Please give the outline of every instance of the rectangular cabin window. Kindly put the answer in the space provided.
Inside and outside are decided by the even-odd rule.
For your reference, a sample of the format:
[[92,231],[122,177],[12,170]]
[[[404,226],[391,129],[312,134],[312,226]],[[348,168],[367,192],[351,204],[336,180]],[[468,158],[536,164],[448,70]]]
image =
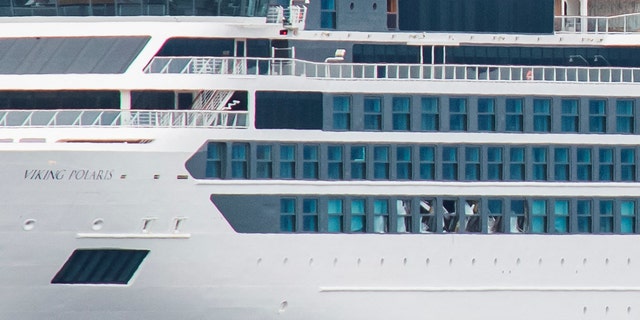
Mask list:
[[406,97],[394,97],[392,101],[392,111],[393,131],[408,131],[411,129],[410,120],[411,119],[410,112],[410,98]]
[[318,179],[319,163],[319,157],[318,146],[305,145],[303,148],[303,179]]
[[614,152],[612,148],[600,148],[598,151],[599,157],[598,155],[599,160],[598,171],[599,171],[598,175],[599,181],[613,181],[614,177],[614,161],[613,156]]
[[320,16],[321,20],[320,27],[323,29],[336,29],[336,11],[335,0],[321,0],[321,9]]
[[486,225],[487,227],[487,233],[504,233],[503,226],[503,220],[504,214],[503,199],[490,199],[487,201],[488,211],[488,220]]
[[328,232],[333,233],[339,233],[344,231],[343,224],[343,199],[328,199],[327,203],[328,223]]
[[280,231],[285,232],[296,232],[296,199],[292,198],[284,198],[280,200]]
[[555,200],[554,203],[553,219],[554,217],[553,225],[555,233],[569,233],[569,200]]
[[438,98],[434,97],[423,97],[421,100],[421,131],[439,131],[439,111]]
[[613,233],[613,208],[614,202],[611,200],[599,200],[599,233]]
[[555,147],[554,150],[554,181],[569,181],[570,177],[570,149],[565,147]]
[[351,129],[351,98],[348,96],[337,96],[333,98],[333,130],[342,130],[346,131]]
[[350,217],[351,215],[350,224],[350,231],[353,233],[362,233],[366,232],[366,224],[365,203],[366,205],[365,199],[352,199],[350,205]]
[[636,208],[635,201],[629,200],[625,200],[620,202],[620,233],[626,234],[635,233],[636,229]]
[[480,147],[465,147],[465,180],[476,181],[480,180],[481,175],[480,170]]
[[273,166],[272,145],[256,145],[256,178],[261,179],[271,179],[273,176]]
[[635,149],[629,148],[620,149],[620,161],[621,165],[620,169],[621,173],[621,181],[635,181],[636,179],[635,153]]
[[357,180],[362,179],[366,179],[366,146],[352,146],[351,149],[350,159],[351,161],[351,179],[355,179]]
[[420,233],[429,233],[438,232],[437,227],[436,218],[436,214],[434,209],[435,203],[435,199],[428,199],[424,198],[420,200],[419,210],[420,218]]
[[389,207],[387,199],[375,199],[373,205],[373,215],[374,219],[373,224],[374,224],[373,228],[373,232],[380,233],[387,233],[389,230],[388,225],[389,227]]
[[464,203],[465,227],[465,231],[469,233],[478,233],[482,231],[482,226],[481,214],[480,201],[476,199],[471,200],[466,200]]
[[398,0],[387,0],[387,26],[388,30],[396,30],[398,27]]
[[487,180],[494,181],[499,181],[503,180],[503,149],[500,147],[487,147]]
[[233,143],[231,150],[231,175],[233,179],[248,179],[248,149],[249,145],[245,143]]
[[396,202],[396,232],[401,233],[410,233],[412,230],[412,203],[411,199],[397,199]]
[[396,178],[399,180],[412,180],[412,147],[408,146],[398,146],[396,149]]
[[547,200],[533,200],[532,203],[530,222],[530,233],[545,233],[547,229]]
[[533,132],[550,132],[551,128],[551,117],[550,110],[551,100],[547,99],[533,99],[533,110],[534,114],[533,119]]
[[343,146],[327,146],[327,162],[328,160],[327,169],[327,175],[328,179],[333,180],[343,180]]
[[466,107],[467,100],[463,98],[449,98],[449,130],[454,131],[467,131],[467,105]]
[[376,146],[373,148],[374,154],[374,179],[389,179],[389,147],[383,146]]
[[592,181],[592,150],[587,148],[577,148],[577,181]]
[[510,212],[508,228],[509,228],[509,233],[523,233],[526,231],[527,221],[527,215],[528,209],[526,200],[518,199],[510,199]]
[[419,165],[420,173],[420,180],[435,180],[435,147],[423,146],[425,147],[420,147],[419,151],[420,161]]
[[279,174],[281,179],[294,179],[295,177],[296,149],[295,145],[280,145],[280,157],[279,161],[280,163],[279,167],[280,171]]
[[225,157],[226,144],[214,142],[207,143],[207,153],[206,172],[205,176],[208,178],[215,178],[219,179],[223,178],[223,168],[222,164]]
[[589,100],[589,132],[594,133],[606,133],[606,100]]
[[477,126],[479,131],[495,131],[495,99],[487,98],[479,98],[478,101],[478,107]]
[[576,209],[577,213],[577,232],[582,233],[592,233],[592,205],[590,200],[578,200],[576,205],[577,205]]
[[378,131],[382,130],[382,99],[378,97],[366,97],[364,100],[364,129],[368,131]]
[[616,103],[616,133],[634,133],[635,128],[634,125],[634,100],[618,100]]
[[579,102],[577,99],[564,99],[561,103],[561,132],[578,132],[579,128],[579,110],[578,106]]
[[318,232],[318,199],[303,199],[302,202],[303,207],[302,210],[302,232]]
[[533,165],[533,180],[539,181],[543,181],[547,180],[547,163],[548,155],[547,157],[548,152],[547,148],[541,147],[532,147]]
[[508,151],[510,151],[509,176],[510,180],[519,181],[523,181],[525,177],[525,148],[521,147],[513,147]]
[[450,233],[454,232],[458,232],[459,223],[458,222],[458,201],[453,199],[445,199],[442,203],[442,221],[443,231]]
[[523,118],[524,120],[523,111],[523,99],[506,98],[506,103],[505,130],[511,132],[523,132]]
[[444,180],[453,181],[458,180],[458,147],[442,147],[442,179]]

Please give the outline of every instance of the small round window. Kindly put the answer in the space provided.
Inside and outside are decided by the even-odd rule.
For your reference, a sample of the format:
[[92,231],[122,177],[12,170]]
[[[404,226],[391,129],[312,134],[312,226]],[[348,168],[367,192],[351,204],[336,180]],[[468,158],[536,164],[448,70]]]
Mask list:
[[374,2],[372,6],[374,11],[375,10],[377,9],[377,3]]

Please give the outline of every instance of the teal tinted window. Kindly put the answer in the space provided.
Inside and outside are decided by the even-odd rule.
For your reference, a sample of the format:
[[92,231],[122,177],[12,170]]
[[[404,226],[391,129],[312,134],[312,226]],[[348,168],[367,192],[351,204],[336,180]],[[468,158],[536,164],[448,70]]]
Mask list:
[[279,165],[280,172],[280,178],[285,179],[291,179],[295,178],[296,149],[294,145],[280,145],[280,167]]
[[375,97],[368,97],[364,99],[364,130],[371,130],[375,131],[382,130],[382,102],[381,98]]
[[635,131],[634,120],[634,101],[630,100],[618,100],[616,103],[616,132],[621,133],[632,133]]
[[635,149],[628,148],[620,149],[621,175],[621,181],[636,181],[636,175],[635,170],[636,172],[635,159]]
[[506,103],[505,107],[506,111],[505,120],[505,131],[519,132],[523,131],[523,99],[510,99],[506,99]]
[[366,148],[363,146],[352,146],[351,149],[351,179],[366,179]]
[[435,180],[435,147],[420,147],[419,151],[420,161],[420,180]]
[[524,180],[525,176],[525,149],[520,147],[514,147],[509,150],[510,152],[509,156],[510,158],[509,171],[510,177],[509,175],[510,180]]
[[602,133],[606,132],[606,100],[589,100],[589,132],[596,133]]
[[495,131],[495,99],[481,98],[478,101],[478,108],[477,125],[479,131]]
[[533,99],[533,109],[534,113],[533,124],[533,132],[549,132],[551,129],[551,119],[550,110],[551,100],[547,99]]
[[327,175],[328,179],[334,180],[338,180],[343,179],[343,146],[327,146]]
[[285,232],[292,232],[296,231],[296,221],[295,217],[296,209],[296,203],[295,199],[291,198],[285,198],[280,200],[280,214],[281,212],[280,221],[280,231]]
[[457,154],[458,150],[456,147],[442,147],[442,180],[458,180],[458,158]]
[[365,232],[366,228],[365,201],[364,199],[352,199],[350,204],[351,209],[350,232]]
[[350,97],[346,96],[338,96],[333,98],[333,129],[338,130],[350,130],[351,126],[351,101]]
[[554,180],[559,181],[569,181],[570,175],[569,148],[561,147],[556,147],[554,150]]
[[401,146],[396,148],[396,178],[402,180],[408,180],[412,179],[412,148],[408,146]]
[[460,98],[450,98],[449,101],[449,105],[450,119],[449,123],[451,131],[467,131],[467,114],[466,99]]
[[406,131],[410,130],[410,98],[406,97],[394,97],[392,103],[392,112],[393,130],[400,131]]
[[498,181],[503,180],[503,149],[499,147],[487,147],[487,179],[489,180]]
[[561,101],[561,132],[578,132],[579,128],[578,100],[572,99],[567,99]]
[[237,179],[248,179],[248,144],[242,143],[235,143],[232,145],[231,166],[231,174],[232,178]]
[[438,98],[432,97],[427,98],[421,98],[421,131],[439,131],[439,115]]
[[327,201],[328,223],[328,232],[344,232],[343,225],[343,199],[330,199]]

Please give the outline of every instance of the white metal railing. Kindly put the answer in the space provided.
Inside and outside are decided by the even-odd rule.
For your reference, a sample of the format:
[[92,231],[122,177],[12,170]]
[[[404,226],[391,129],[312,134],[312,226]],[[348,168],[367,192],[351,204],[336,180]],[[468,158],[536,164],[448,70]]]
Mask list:
[[568,33],[635,33],[640,32],[640,13],[628,14],[606,17],[584,16],[556,16],[554,20],[554,31]]
[[[526,81],[571,82],[624,83],[640,83],[640,68],[604,67],[569,66],[529,66],[440,64],[436,65],[418,64],[393,64],[383,63],[375,64],[353,63],[332,63],[312,62],[294,59],[258,58],[190,57],[155,57],[143,72],[148,73],[190,73],[188,68],[179,67],[190,64],[194,60],[210,60],[210,64],[222,66],[211,70],[210,74],[223,75],[287,76],[312,78],[337,79],[398,80],[457,80],[480,81]],[[236,63],[242,63],[244,68],[233,68]]]
[[162,110],[104,110],[86,109],[70,110],[0,110],[0,127],[134,127],[185,127],[208,128],[248,128],[248,111],[222,111]]

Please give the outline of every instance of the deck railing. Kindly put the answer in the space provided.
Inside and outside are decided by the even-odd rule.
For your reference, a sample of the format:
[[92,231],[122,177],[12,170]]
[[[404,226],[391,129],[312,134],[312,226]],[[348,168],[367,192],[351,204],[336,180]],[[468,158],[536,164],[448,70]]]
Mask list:
[[554,22],[554,29],[556,32],[571,33],[635,33],[640,32],[640,13],[631,13],[633,14],[628,14],[605,17],[585,16],[556,16]]
[[566,66],[525,66],[440,64],[436,65],[418,64],[397,64],[329,63],[313,62],[291,59],[202,57],[155,57],[143,72],[148,73],[201,74],[224,75],[285,76],[330,79],[404,80],[485,81],[526,81],[571,82],[622,83],[640,83],[640,68]]
[[179,127],[202,128],[248,128],[248,115],[246,111],[207,111],[175,110],[168,111],[148,110],[92,110],[0,110],[0,127],[124,127]]

